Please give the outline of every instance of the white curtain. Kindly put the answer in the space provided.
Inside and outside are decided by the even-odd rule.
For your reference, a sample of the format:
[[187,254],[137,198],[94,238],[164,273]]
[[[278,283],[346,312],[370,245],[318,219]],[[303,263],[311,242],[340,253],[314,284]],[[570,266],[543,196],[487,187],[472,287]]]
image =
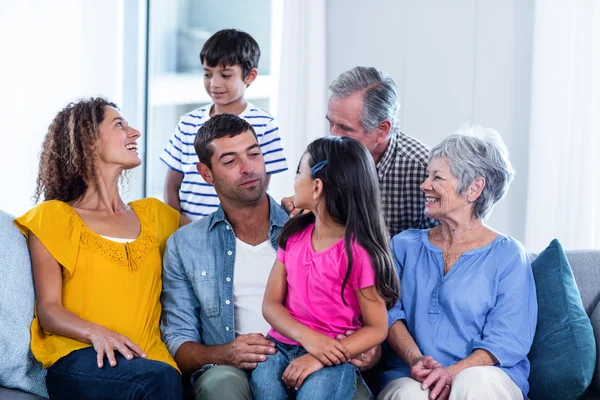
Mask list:
[[526,245],[530,251],[540,251],[554,238],[558,238],[565,249],[600,248],[600,0],[537,0],[534,35],[532,106],[528,195],[526,225]]
[[0,120],[2,124],[0,131],[0,209],[18,216],[33,206],[31,198],[34,193],[42,141],[53,118],[67,103],[80,97],[101,95],[122,104],[122,47],[123,0],[109,0],[100,2],[73,0],[48,1],[42,0],[24,0],[14,1],[0,0],[0,52],[2,59],[0,66]]
[[326,11],[325,0],[283,0],[283,9],[280,78],[276,119],[278,119],[288,162],[289,171],[273,176],[270,187],[271,194],[278,200],[283,196],[293,196],[293,182],[299,160],[308,144],[313,140],[324,135],[327,131],[325,120],[327,101],[325,28]]

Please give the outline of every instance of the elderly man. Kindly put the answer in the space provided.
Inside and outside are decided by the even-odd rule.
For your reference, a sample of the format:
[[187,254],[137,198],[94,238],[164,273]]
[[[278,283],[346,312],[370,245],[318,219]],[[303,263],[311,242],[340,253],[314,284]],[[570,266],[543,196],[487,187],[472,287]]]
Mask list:
[[[429,150],[423,143],[399,131],[396,115],[399,107],[395,81],[385,73],[374,68],[358,66],[341,74],[329,87],[331,94],[326,118],[329,122],[331,135],[352,137],[366,146],[376,163],[382,197],[384,217],[391,237],[409,228],[429,228],[436,225],[435,220],[426,217],[423,213],[425,198],[418,187],[425,180]],[[286,198],[281,203],[289,210],[293,209],[292,198]]]
[[[278,235],[288,218],[284,209],[266,194],[267,178],[265,164],[255,132],[248,122],[232,114],[222,114],[212,118],[199,129],[194,144],[199,161],[196,168],[205,181],[213,185],[220,201],[220,206],[214,213],[177,231],[168,241],[164,260],[161,331],[165,342],[183,374],[192,374],[193,387],[196,399],[252,399],[247,379],[255,367],[276,351],[273,343],[265,337],[270,328],[262,315],[262,303],[268,277],[276,257]],[[369,394],[361,384],[354,398],[367,399]]]

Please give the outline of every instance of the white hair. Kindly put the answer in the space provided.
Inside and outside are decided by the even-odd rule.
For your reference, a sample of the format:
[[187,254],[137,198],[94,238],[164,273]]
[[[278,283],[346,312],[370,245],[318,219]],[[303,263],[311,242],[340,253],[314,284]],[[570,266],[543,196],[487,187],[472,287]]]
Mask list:
[[384,72],[372,67],[357,66],[352,69],[341,74],[331,83],[330,88],[331,96],[340,99],[344,99],[356,93],[363,93],[363,108],[361,118],[361,124],[367,133],[371,132],[380,125],[379,124],[385,120],[390,120],[392,127],[391,132],[395,132],[398,128],[397,117],[396,117],[399,107],[396,83],[393,78]]
[[485,186],[481,194],[474,203],[473,216],[479,219],[484,219],[491,211],[497,202],[504,197],[514,177],[514,170],[508,158],[508,150],[501,137],[494,129],[472,126],[464,126],[446,138],[431,150],[431,159],[436,158],[446,159],[449,164],[451,173],[459,180],[457,191],[460,195],[477,178],[482,176],[485,180]]

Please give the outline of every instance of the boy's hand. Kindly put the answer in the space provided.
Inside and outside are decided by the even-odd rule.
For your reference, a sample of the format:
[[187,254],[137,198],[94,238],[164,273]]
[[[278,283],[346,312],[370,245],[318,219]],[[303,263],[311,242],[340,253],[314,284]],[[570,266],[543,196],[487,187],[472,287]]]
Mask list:
[[282,377],[283,381],[289,388],[299,389],[304,381],[308,376],[324,367],[322,363],[310,354],[306,354],[293,360],[286,369]]
[[289,197],[285,197],[281,200],[281,204],[286,210],[291,218],[292,218],[302,211],[301,209],[295,208],[293,195]]
[[304,348],[319,361],[326,366],[338,365],[350,360],[350,355],[347,349],[340,341],[320,333],[311,330],[307,337],[301,343]]

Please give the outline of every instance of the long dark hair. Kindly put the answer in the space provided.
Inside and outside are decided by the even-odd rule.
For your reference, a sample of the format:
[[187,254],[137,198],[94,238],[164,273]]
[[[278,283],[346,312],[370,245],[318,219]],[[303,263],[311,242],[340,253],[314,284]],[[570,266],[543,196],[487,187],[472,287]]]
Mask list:
[[[311,169],[313,179],[321,179],[323,183],[323,193],[326,211],[335,222],[345,226],[344,244],[348,260],[348,266],[341,290],[342,299],[347,306],[343,293],[351,273],[353,264],[352,241],[356,241],[367,251],[372,261],[376,276],[375,286],[379,295],[385,300],[388,310],[399,300],[399,280],[391,257],[388,233],[382,217],[382,211],[380,193],[375,165],[372,157],[368,151],[359,141],[350,138],[329,136],[314,141],[307,147],[308,164]],[[310,212],[293,217],[283,228],[278,239],[279,246],[285,250],[289,238],[302,230],[315,221],[315,215]]]
[[49,128],[43,143],[43,147],[40,157],[39,169],[34,200],[37,203],[43,194],[44,200],[60,200],[66,202],[72,201],[84,194],[90,182],[96,182],[96,176],[93,147],[99,136],[99,126],[105,118],[106,107],[117,108],[117,105],[102,98],[88,98],[68,105],[57,114]]

